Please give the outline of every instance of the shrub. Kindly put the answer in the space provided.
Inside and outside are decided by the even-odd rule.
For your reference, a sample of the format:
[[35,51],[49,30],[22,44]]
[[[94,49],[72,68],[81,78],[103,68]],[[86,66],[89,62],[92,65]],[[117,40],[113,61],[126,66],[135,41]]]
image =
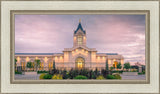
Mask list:
[[96,79],[97,76],[94,74],[92,74],[92,78],[90,79]]
[[93,71],[91,70],[89,71],[88,72],[88,79],[92,79]]
[[106,78],[109,79],[115,79],[115,76],[109,74],[109,76],[108,74]]
[[15,71],[15,74],[22,74],[22,72]]
[[97,78],[100,74],[100,71],[98,71],[97,67],[94,72],[94,74]]
[[61,74],[56,74],[52,76],[52,79],[63,79]]
[[144,75],[145,73],[145,71],[141,72],[143,73],[138,73],[138,75]]
[[104,75],[101,75],[96,78],[96,79],[103,80],[101,79],[106,79],[102,76]]
[[52,77],[52,75],[48,74],[46,74],[46,76],[45,74],[43,78],[46,79],[51,79]]
[[121,78],[120,74],[116,73],[112,75],[116,78],[114,79],[121,79]]
[[74,77],[74,79],[87,79],[87,77],[82,75],[77,75],[79,76]]
[[109,71],[107,70],[102,69],[101,72],[101,74],[104,76],[102,77],[106,77],[109,73]]
[[[69,74],[68,74],[70,79],[73,79],[76,75],[77,71],[76,73],[75,70],[71,69],[69,72]],[[77,75],[78,75],[78,74],[77,73]]]
[[145,71],[141,72],[144,74],[145,74]]
[[37,71],[38,74],[43,73],[49,73],[49,71],[44,71],[46,70],[42,71]]
[[82,75],[88,77],[88,73],[89,73],[87,69],[83,69],[83,71],[82,69],[79,75]]
[[123,71],[124,70],[117,71],[119,70],[113,70],[112,73],[122,73]]
[[138,75],[142,75],[144,73],[138,73]]
[[39,77],[39,79],[44,79],[44,76],[47,75],[43,73],[43,75],[42,73]]
[[130,71],[133,72],[137,72],[137,70],[133,69],[135,70]]
[[59,74],[59,70],[54,68],[55,69],[50,70],[49,73],[50,75]]
[[68,79],[69,77],[69,72],[68,72],[65,70],[63,70],[62,73],[63,79]]
[[[73,78],[79,75],[80,72],[81,74],[80,70],[75,69],[75,70],[72,71],[72,74]],[[82,70],[81,69],[81,71],[82,71]]]

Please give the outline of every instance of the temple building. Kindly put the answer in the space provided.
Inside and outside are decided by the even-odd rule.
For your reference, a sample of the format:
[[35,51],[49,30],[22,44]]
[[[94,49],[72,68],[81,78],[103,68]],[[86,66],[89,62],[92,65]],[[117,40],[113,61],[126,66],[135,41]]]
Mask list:
[[86,42],[87,38],[86,36],[86,32],[82,27],[81,22],[80,20],[77,28],[74,32],[73,37],[73,47],[71,48],[63,48],[65,49],[61,52],[63,53],[15,53],[15,57],[17,60],[17,66],[22,66],[22,70],[28,69],[27,68],[27,62],[35,62],[35,59],[39,59],[41,63],[40,62],[40,66],[38,70],[48,70],[53,68],[53,62],[55,62],[55,67],[59,69],[66,69],[68,70],[72,68],[76,68],[80,69],[84,68],[93,69],[93,70],[96,68],[100,69],[104,69],[106,67],[106,63],[108,63],[109,68],[110,67],[114,65],[115,63],[120,62],[123,68],[124,59],[123,56],[116,53],[96,53],[99,52],[95,49],[97,48],[89,48],[85,45],[87,44]]

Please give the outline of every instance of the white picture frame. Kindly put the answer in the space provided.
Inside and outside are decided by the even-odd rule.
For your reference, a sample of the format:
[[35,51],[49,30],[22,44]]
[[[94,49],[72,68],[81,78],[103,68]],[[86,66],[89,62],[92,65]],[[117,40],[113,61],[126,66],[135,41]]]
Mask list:
[[[159,1],[1,1],[1,93],[159,93],[159,40]],[[10,22],[10,11],[13,10],[65,10],[115,10],[149,10],[150,12],[150,65],[150,83],[148,84],[116,84],[11,84],[10,81],[10,73],[11,61],[13,61],[9,58],[11,57],[10,50],[10,39],[11,41],[10,34]]]

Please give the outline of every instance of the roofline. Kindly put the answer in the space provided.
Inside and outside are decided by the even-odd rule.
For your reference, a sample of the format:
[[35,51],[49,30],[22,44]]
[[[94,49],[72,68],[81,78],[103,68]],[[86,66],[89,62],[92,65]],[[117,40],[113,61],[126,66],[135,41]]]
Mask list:
[[60,54],[64,54],[62,53],[15,53],[15,55],[49,55]]

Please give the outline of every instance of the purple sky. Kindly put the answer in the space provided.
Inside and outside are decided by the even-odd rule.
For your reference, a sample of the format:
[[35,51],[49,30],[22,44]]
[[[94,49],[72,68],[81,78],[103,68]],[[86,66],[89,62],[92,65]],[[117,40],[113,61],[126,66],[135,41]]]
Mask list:
[[73,35],[74,29],[75,31],[77,27],[79,22],[79,18],[81,18],[81,21],[83,29],[86,30],[87,38],[87,46],[90,48],[96,48],[99,54],[100,53],[116,53],[121,54],[125,57],[125,62],[130,61],[133,65],[133,62],[139,62],[144,64],[145,62],[145,15],[16,15],[15,18],[15,53],[62,53],[63,49],[66,48],[71,48],[73,45]]

